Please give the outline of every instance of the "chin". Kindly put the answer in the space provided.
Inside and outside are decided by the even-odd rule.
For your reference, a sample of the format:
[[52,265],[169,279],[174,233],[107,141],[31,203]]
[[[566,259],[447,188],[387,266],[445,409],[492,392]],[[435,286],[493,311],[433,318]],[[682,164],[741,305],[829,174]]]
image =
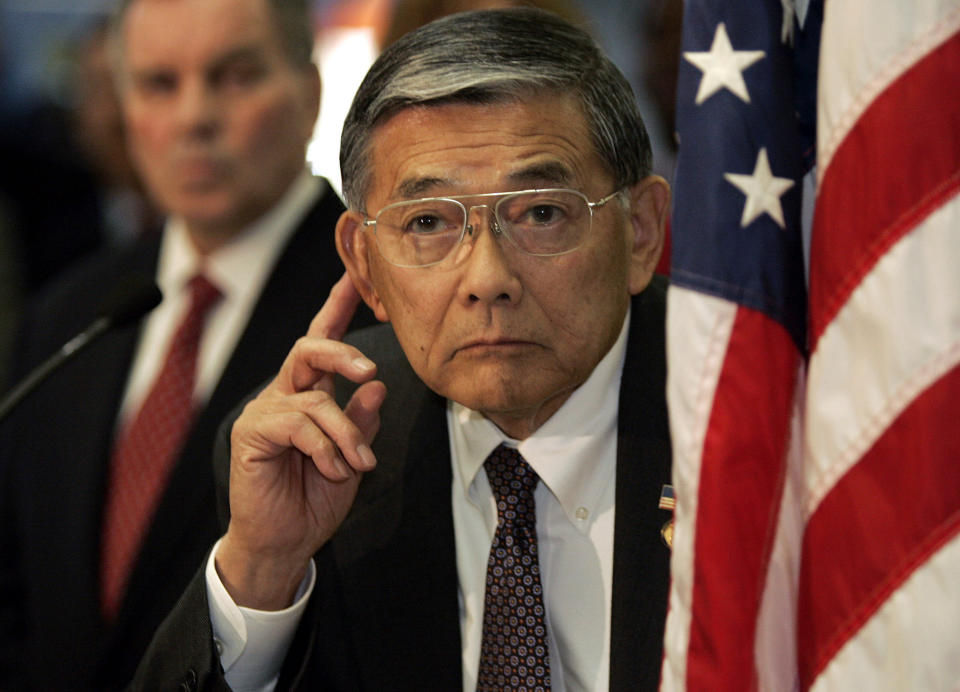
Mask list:
[[531,396],[532,392],[520,386],[515,385],[509,387],[483,388],[479,390],[474,390],[459,397],[450,397],[469,408],[490,415],[510,416],[512,415],[523,416],[526,412],[539,407],[543,400],[537,396]]
[[237,225],[238,215],[232,203],[215,197],[209,197],[203,201],[191,200],[190,204],[183,205],[183,211],[179,214],[191,227],[219,230],[232,228]]

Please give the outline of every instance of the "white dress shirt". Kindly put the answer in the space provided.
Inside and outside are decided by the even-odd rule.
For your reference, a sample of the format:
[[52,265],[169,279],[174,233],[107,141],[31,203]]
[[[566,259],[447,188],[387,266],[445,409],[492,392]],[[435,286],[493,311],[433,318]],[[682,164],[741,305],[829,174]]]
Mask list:
[[[556,692],[585,692],[609,688],[609,667],[618,401],[629,323],[629,313],[616,342],[587,379],[533,435],[520,442],[507,437],[483,415],[448,401],[447,414],[453,471],[452,502],[458,568],[463,681],[464,692],[474,692],[479,665],[487,559],[497,523],[496,502],[483,468],[484,459],[502,442],[517,448],[541,479],[535,494],[540,565],[548,625],[552,689]],[[236,692],[268,692],[273,689],[286,652],[313,587],[315,568],[312,562],[294,604],[284,611],[266,612],[235,606],[214,569],[215,547],[207,564],[206,577],[213,629],[227,681]]]
[[293,232],[323,191],[325,183],[304,171],[277,205],[227,244],[204,257],[200,256],[189,238],[183,221],[173,216],[165,224],[155,279],[164,297],[161,303],[147,318],[135,352],[118,418],[119,425],[139,409],[158,373],[175,332],[190,306],[189,280],[201,270],[224,296],[209,312],[200,343],[194,392],[194,401],[200,405],[208,399],[220,377],[249,319],[251,313],[276,261]]

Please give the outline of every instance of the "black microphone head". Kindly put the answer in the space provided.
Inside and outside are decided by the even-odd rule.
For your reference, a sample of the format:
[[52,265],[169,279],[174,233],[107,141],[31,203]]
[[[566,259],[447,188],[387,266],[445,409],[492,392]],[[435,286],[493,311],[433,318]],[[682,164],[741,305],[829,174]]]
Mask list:
[[120,280],[103,304],[100,315],[107,318],[112,326],[124,326],[138,320],[161,302],[162,295],[153,278],[139,274],[129,276]]

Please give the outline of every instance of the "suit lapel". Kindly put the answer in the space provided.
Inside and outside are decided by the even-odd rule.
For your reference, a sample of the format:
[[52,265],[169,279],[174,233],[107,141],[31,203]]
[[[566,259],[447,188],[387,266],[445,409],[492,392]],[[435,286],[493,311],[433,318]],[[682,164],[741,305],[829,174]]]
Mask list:
[[[661,538],[660,530],[671,514],[657,508],[662,485],[670,482],[670,447],[665,398],[664,320],[661,285],[655,283],[633,301],[629,341],[621,386],[618,433],[611,640],[611,689],[656,690],[659,684],[669,573],[669,551]],[[658,292],[661,300],[653,300]]]

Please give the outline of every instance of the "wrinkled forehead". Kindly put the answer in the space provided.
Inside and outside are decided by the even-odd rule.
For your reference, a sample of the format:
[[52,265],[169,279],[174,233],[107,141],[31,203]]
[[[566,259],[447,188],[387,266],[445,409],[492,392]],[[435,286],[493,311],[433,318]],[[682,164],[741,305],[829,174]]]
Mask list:
[[461,100],[415,105],[396,110],[377,124],[372,133],[368,154],[371,172],[365,196],[368,206],[435,195],[475,194],[542,187],[587,187],[597,179],[609,179],[609,173],[596,151],[581,105],[575,95],[550,93],[528,98],[476,103]]

